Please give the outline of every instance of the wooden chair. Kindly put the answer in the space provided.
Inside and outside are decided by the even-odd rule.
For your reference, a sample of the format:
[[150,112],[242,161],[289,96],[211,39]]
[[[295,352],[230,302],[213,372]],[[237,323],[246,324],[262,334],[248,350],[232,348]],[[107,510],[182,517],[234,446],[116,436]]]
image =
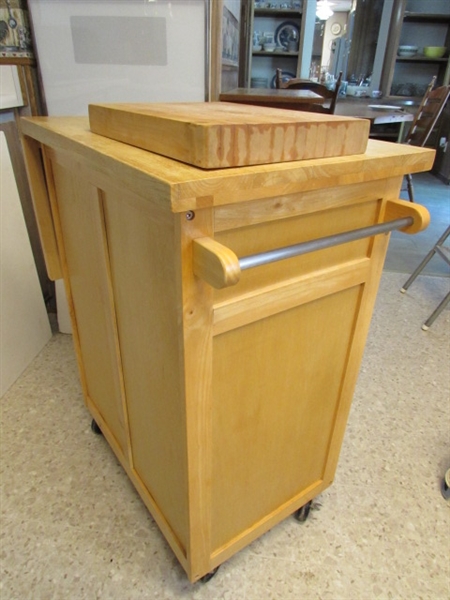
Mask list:
[[[434,89],[433,88],[437,77],[433,77],[423,98],[406,137],[404,143],[422,147],[425,145],[445,105],[450,95],[450,86],[444,86]],[[407,174],[406,179],[409,200],[414,203],[414,192],[411,174]]]
[[336,104],[342,77],[342,71],[339,75],[334,90],[330,90],[324,85],[309,80],[299,79],[291,79],[287,81],[283,81],[282,73],[281,69],[277,69],[276,74],[276,89],[293,89],[310,90],[318,94],[324,98],[324,104],[303,104],[299,106],[299,110],[329,114],[334,114]]

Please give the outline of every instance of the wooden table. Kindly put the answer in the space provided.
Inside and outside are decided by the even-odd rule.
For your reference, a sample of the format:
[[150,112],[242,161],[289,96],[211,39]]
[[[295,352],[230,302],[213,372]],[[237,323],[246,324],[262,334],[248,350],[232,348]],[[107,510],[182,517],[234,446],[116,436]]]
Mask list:
[[[344,99],[338,99],[335,110],[336,115],[368,119],[371,123],[371,128],[382,125],[395,124],[399,125],[398,131],[395,133],[396,141],[401,141],[405,123],[412,121],[415,115],[400,105],[395,109],[395,102],[381,101],[373,99],[354,99],[346,98]],[[371,136],[376,135],[376,129],[372,129]],[[385,106],[385,108],[372,108],[375,106]]]
[[[370,140],[364,154],[205,170],[91,132],[86,118],[51,117],[22,120],[22,130],[30,180],[49,271],[54,279],[64,276],[85,403],[192,582],[204,576],[242,548],[316,497],[333,482],[390,235],[374,233],[373,226],[402,218],[402,230],[412,234],[427,226],[427,211],[417,204],[397,200],[404,173],[430,170],[435,153],[428,149]],[[273,250],[366,228],[363,236],[332,247],[324,246],[280,260],[272,258]],[[271,260],[255,265],[255,256]]]
[[308,104],[315,103],[320,104],[324,102],[323,97],[309,90],[287,90],[255,88],[238,88],[221,93],[219,97],[220,101],[250,104],[262,106],[269,106],[273,108],[294,109],[298,109],[298,104],[304,103]]

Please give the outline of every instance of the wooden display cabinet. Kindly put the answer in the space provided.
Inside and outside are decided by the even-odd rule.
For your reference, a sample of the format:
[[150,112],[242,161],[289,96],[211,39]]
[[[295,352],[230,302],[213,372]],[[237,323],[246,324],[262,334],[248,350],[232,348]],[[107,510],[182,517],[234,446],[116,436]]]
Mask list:
[[[275,82],[276,69],[280,68],[287,75],[294,77],[309,75],[311,62],[315,13],[310,3],[300,1],[294,2],[283,2],[279,0],[275,2],[260,2],[253,0],[243,0],[242,7],[243,22],[241,36],[241,42],[245,47],[245,56],[241,55],[241,63],[245,66],[241,81],[241,87],[276,87]],[[254,47],[255,37],[264,37],[267,33],[278,46],[276,52],[268,51],[263,47]],[[294,35],[296,43],[294,48],[287,48],[287,40],[290,35]],[[252,85],[252,79],[267,79],[267,86],[260,81]],[[292,8],[286,8],[287,4]]]
[[[450,84],[450,8],[447,2],[439,0],[428,0],[424,2],[420,0],[394,0],[394,4],[389,35],[389,44],[386,51],[382,83],[382,89],[387,91],[389,96],[410,97],[417,97],[419,102],[433,76],[436,76],[436,87]],[[443,46],[448,48],[442,58],[429,58],[423,55],[423,46]],[[398,55],[398,48],[401,44],[418,46],[418,53],[411,57],[402,57]]]
[[85,117],[23,119],[22,128],[30,180],[50,277],[65,277],[82,386],[87,406],[192,582],[202,578],[243,547],[320,494],[333,481],[389,238],[386,232],[245,270],[238,258],[370,226],[397,218],[411,217],[404,227],[411,234],[427,225],[426,209],[397,199],[404,174],[430,169],[434,151],[370,140],[366,154],[233,168],[204,170],[92,133]]

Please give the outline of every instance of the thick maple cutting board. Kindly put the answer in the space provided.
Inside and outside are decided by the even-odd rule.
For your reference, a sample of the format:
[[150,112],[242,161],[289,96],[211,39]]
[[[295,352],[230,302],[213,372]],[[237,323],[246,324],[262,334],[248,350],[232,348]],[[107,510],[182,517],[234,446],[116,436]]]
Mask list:
[[369,133],[369,121],[355,118],[221,102],[210,103],[93,104],[89,106],[90,129],[95,133],[200,167],[208,169],[282,162],[298,160],[361,154],[365,152]]

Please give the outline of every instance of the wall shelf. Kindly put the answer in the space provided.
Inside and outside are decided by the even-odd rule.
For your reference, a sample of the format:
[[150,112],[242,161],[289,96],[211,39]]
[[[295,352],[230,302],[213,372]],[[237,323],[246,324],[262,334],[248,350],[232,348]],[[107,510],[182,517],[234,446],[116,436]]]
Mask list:
[[263,17],[271,17],[292,18],[301,18],[302,13],[300,10],[284,9],[268,9],[254,8],[254,16]]
[[[392,95],[402,86],[414,85],[419,88],[426,87],[434,76],[436,76],[436,86],[448,85],[450,76],[450,61],[447,50],[446,56],[439,58],[430,58],[423,55],[423,46],[441,46],[450,47],[450,11],[446,10],[446,5],[432,0],[420,4],[414,0],[394,0],[394,5],[389,33],[382,78],[382,88],[385,94]],[[419,53],[412,57],[402,57],[397,55],[399,45],[415,45],[419,47]],[[423,6],[433,12],[416,12]],[[442,8],[442,13],[437,12]]]

